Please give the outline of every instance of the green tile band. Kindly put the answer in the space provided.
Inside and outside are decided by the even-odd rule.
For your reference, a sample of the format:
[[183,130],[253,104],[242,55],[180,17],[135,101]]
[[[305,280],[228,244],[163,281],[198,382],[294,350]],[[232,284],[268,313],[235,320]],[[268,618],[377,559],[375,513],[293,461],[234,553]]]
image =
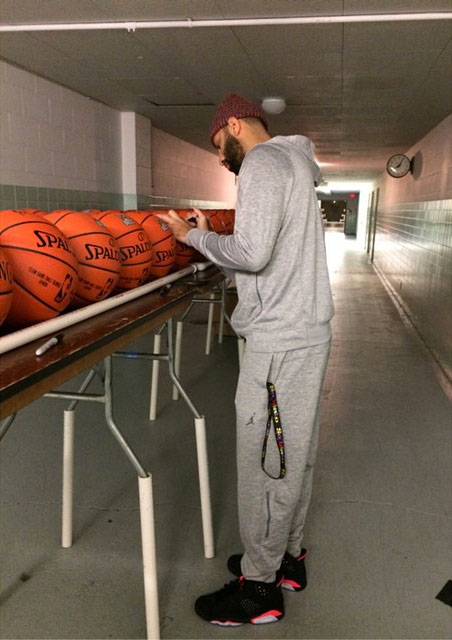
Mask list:
[[207,208],[229,208],[228,203],[217,201],[207,201],[198,199],[176,198],[138,194],[129,194],[62,189],[46,187],[31,187],[19,185],[0,185],[0,209],[11,209],[34,208],[48,212],[57,209],[72,209],[78,211],[89,209],[114,209],[125,210],[129,209],[166,208],[172,207],[189,208],[194,207]]

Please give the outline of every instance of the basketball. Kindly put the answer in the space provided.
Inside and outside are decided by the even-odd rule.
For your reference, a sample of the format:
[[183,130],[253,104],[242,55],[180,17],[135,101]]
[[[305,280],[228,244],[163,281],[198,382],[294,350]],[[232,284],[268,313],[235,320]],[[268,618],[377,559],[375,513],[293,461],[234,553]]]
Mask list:
[[226,233],[231,234],[233,233],[234,225],[234,219],[233,210],[222,209],[218,211],[218,215]]
[[211,230],[219,234],[225,234],[226,232],[219,210],[205,210],[204,213],[207,217]]
[[2,325],[11,307],[13,291],[13,277],[11,268],[5,252],[0,249],[0,326]]
[[20,212],[30,214],[37,214],[42,216],[46,213],[42,211],[37,209],[31,208],[25,208],[19,210]]
[[[195,249],[183,243],[176,241],[176,247],[175,264],[176,270],[183,268],[193,261],[197,253]],[[189,219],[192,214],[192,210],[186,210],[182,209],[180,210],[176,210],[179,215],[185,219]]]
[[6,320],[7,324],[13,326],[25,326],[44,321],[55,317],[67,307],[72,299],[78,284],[77,261],[71,250],[68,241],[57,227],[43,217],[35,213],[25,213],[17,211],[6,210],[0,212],[0,247],[6,255],[13,273],[13,295],[11,307]]
[[[153,253],[150,271],[152,278],[159,278],[168,274],[173,267],[175,260],[176,241],[173,234],[165,222],[161,220],[156,216],[154,211],[128,211],[124,212],[141,225],[147,234],[150,240]],[[165,213],[167,211],[157,211]]]
[[119,248],[121,264],[117,289],[126,290],[134,288],[144,283],[149,278],[152,261],[152,252],[151,243],[143,228],[128,215],[114,210],[109,210],[101,212],[91,212],[91,216],[104,224],[115,238]]
[[104,299],[111,293],[118,283],[120,271],[120,253],[116,240],[104,224],[87,214],[68,210],[58,210],[45,215],[45,218],[54,224],[62,231],[69,242],[78,263],[79,283],[72,302],[72,306],[81,306]]

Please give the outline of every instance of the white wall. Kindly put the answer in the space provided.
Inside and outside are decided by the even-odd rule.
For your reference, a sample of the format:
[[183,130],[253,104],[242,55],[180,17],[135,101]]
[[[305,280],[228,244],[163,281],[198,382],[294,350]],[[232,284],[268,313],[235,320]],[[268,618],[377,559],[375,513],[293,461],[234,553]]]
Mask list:
[[152,180],[151,157],[152,153],[151,146],[152,141],[151,136],[151,129],[152,131],[151,120],[138,114],[136,116],[136,153],[137,175],[137,193],[150,195],[152,192]]
[[177,198],[187,198],[228,203],[231,207],[235,206],[236,193],[235,176],[219,165],[217,154],[211,153],[179,139],[159,129],[152,128],[152,194],[156,196],[166,196],[170,194]]
[[0,181],[5,184],[110,192],[121,192],[120,112],[7,63],[0,61],[0,80],[2,88],[0,96],[1,147],[0,162]]

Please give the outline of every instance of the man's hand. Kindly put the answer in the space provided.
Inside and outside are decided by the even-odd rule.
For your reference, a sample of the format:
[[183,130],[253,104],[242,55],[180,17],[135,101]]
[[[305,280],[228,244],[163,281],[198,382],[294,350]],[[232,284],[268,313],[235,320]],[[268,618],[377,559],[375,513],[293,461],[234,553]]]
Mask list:
[[201,210],[197,208],[193,208],[193,213],[191,214],[189,219],[196,219],[196,228],[202,231],[210,231],[209,221],[207,217]]
[[194,208],[193,213],[189,215],[189,219],[193,219],[196,221],[191,224],[183,218],[174,210],[169,210],[168,213],[156,213],[155,215],[165,222],[167,224],[177,240],[181,242],[185,243],[188,232],[195,227],[204,231],[208,231],[209,230],[206,216],[198,209]]
[[174,210],[169,210],[168,213],[156,213],[155,215],[162,220],[167,224],[177,240],[185,243],[187,234],[193,227],[183,218]]

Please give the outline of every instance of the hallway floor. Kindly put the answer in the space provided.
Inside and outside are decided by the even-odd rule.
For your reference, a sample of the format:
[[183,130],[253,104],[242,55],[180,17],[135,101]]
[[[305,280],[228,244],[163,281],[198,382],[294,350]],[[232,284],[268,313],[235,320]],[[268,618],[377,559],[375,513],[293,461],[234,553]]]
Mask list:
[[[198,304],[185,325],[181,381],[207,422],[216,558],[204,559],[193,420],[182,399],[174,403],[166,370],[161,377],[158,421],[148,422],[149,362],[114,360],[116,420],[153,476],[161,627],[162,638],[265,639],[452,638],[452,608],[435,598],[452,575],[452,409],[430,360],[413,333],[406,328],[388,294],[356,241],[333,230],[327,232],[328,255],[336,309],[333,345],[322,401],[321,440],[306,534],[308,587],[302,594],[285,592],[286,616],[277,624],[222,629],[202,621],[192,610],[196,596],[218,589],[232,578],[225,567],[228,555],[240,551],[236,508],[234,412],[234,390],[238,369],[236,340],[230,336],[214,346],[210,356],[204,356],[206,307]],[[0,631],[1,639],[50,638],[72,639],[145,638],[145,628],[137,476],[105,425],[101,406],[81,402],[77,410],[75,483],[74,544],[70,550],[60,548],[62,412],[66,402],[43,398],[22,410],[1,444],[0,493],[1,586]],[[136,343],[140,350],[153,350],[151,337]]]

